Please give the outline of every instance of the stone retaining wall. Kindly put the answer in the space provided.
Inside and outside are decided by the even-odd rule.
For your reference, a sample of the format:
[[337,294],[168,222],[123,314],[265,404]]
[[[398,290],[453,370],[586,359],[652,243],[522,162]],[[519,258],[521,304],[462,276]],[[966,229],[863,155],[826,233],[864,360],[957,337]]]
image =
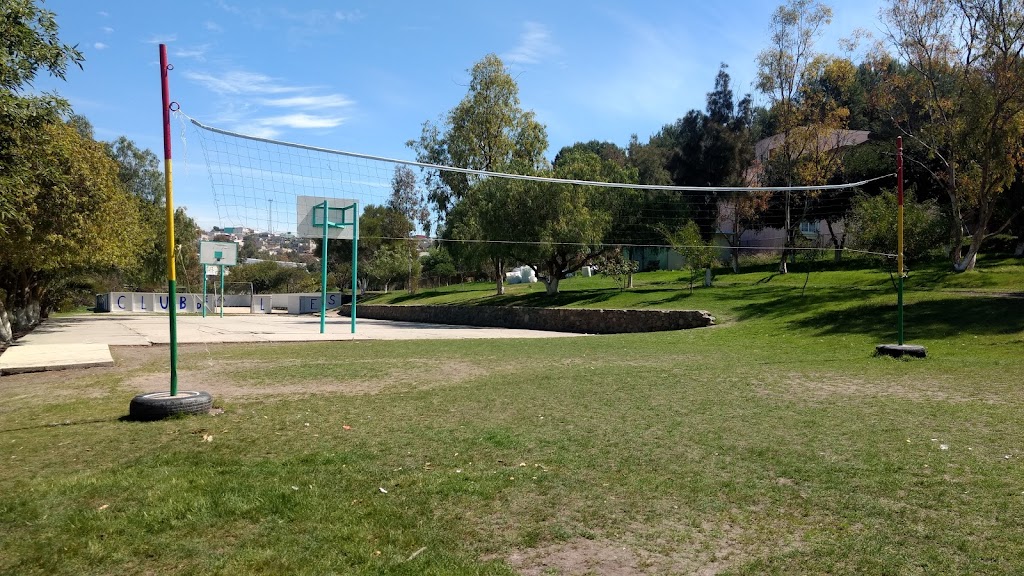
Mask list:
[[[676,330],[705,327],[714,325],[714,317],[705,311],[592,309],[507,307],[489,307],[373,305],[357,305],[357,318],[461,325],[541,330],[595,334],[631,333]],[[348,307],[341,309],[342,315],[348,315]]]

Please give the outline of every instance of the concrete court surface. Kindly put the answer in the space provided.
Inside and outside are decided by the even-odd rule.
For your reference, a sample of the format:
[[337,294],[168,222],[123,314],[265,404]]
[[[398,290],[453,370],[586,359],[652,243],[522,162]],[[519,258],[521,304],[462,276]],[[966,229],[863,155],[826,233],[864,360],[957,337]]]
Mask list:
[[[542,331],[402,322],[367,319],[357,319],[356,334],[352,334],[349,318],[329,313],[324,334],[319,333],[320,317],[279,314],[245,314],[208,315],[205,319],[197,315],[177,315],[178,343],[183,344],[197,343],[300,342],[355,340],[385,340],[500,338],[535,338],[581,336],[579,334]],[[114,365],[108,346],[147,346],[157,344],[169,344],[169,323],[167,315],[157,314],[106,313],[72,316],[48,319],[0,355],[0,374]]]

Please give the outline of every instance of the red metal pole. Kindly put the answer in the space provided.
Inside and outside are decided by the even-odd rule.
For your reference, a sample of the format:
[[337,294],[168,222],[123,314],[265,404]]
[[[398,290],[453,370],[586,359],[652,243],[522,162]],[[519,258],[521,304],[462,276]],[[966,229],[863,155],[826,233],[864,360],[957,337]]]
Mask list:
[[177,353],[176,312],[178,306],[176,288],[176,277],[174,251],[175,247],[171,146],[171,133],[170,116],[172,103],[170,99],[169,86],[169,72],[171,68],[167,61],[166,44],[160,44],[159,48],[162,90],[162,109],[165,167],[165,192],[167,233],[166,237],[167,249],[167,268],[168,282],[170,350],[170,395],[174,397],[177,393]]
[[902,137],[897,137],[897,195],[898,209],[897,216],[898,220],[897,225],[897,258],[898,280],[898,308],[897,312],[898,332],[898,345],[904,345],[904,339],[904,264],[904,165]]

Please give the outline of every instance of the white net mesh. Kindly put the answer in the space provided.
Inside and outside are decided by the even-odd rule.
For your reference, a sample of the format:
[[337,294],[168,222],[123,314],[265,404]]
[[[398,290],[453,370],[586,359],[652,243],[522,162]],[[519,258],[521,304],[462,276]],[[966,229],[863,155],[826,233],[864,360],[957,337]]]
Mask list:
[[[610,245],[640,247],[669,247],[662,232],[692,220],[720,238],[723,248],[748,251],[776,252],[788,247],[783,212],[788,210],[791,226],[800,242],[789,241],[789,250],[846,249],[846,215],[858,188],[891,175],[851,183],[805,187],[694,187],[637,185],[632,183],[584,181],[499,173],[425,164],[259,138],[214,128],[193,120],[207,165],[220,226],[284,233],[297,231],[296,199],[298,195],[357,200],[362,211],[366,206],[388,204],[397,167],[404,166],[425,171],[449,171],[467,173],[476,183],[489,178],[536,182],[552,195],[568,189],[583,190],[591,198],[621,199],[624,194],[630,194],[634,202],[613,216],[617,221],[600,242]],[[465,234],[445,241],[475,243],[533,244],[560,243],[557,238],[516,234],[513,226],[504,237]]]

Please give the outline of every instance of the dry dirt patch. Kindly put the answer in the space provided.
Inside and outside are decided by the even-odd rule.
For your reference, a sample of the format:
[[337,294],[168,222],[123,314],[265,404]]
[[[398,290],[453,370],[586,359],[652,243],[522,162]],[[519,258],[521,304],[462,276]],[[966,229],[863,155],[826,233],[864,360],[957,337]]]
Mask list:
[[[744,531],[734,523],[714,527],[706,525],[696,529],[687,529],[681,534],[674,528],[675,536],[670,542],[663,535],[644,541],[642,546],[635,543],[605,538],[586,539],[579,538],[538,548],[514,552],[505,561],[524,576],[546,576],[550,575],[571,576],[648,576],[666,574],[684,574],[706,576],[718,574],[752,558],[755,554],[743,545]],[[646,539],[653,533],[649,528],[639,527],[628,540]]]
[[[414,366],[402,365],[385,371],[380,377],[348,379],[343,376],[333,376],[323,379],[282,380],[271,384],[263,383],[252,385],[233,375],[231,368],[244,366],[251,370],[254,365],[252,361],[220,361],[204,366],[200,369],[179,371],[179,386],[183,389],[197,389],[209,392],[217,398],[242,398],[331,394],[356,395],[381,393],[386,390],[405,389],[426,389],[449,385],[483,376],[487,373],[483,368],[467,362],[418,360]],[[123,383],[123,387],[134,392],[150,391],[167,386],[167,374],[142,374],[128,379]]]
[[958,403],[967,402],[983,402],[993,404],[1003,404],[1007,400],[997,395],[974,390],[970,395],[964,390],[958,391],[948,383],[937,381],[933,379],[917,382],[905,382],[864,379],[845,375],[824,373],[825,374],[789,374],[787,378],[778,382],[758,384],[758,392],[763,396],[816,401],[840,398],[889,398],[916,401],[934,401]]
[[[112,347],[111,352],[115,362],[115,366],[67,370],[23,373],[3,376],[0,380],[0,412],[21,405],[47,404],[67,401],[77,398],[103,398],[116,389],[110,385],[127,373],[143,370],[150,370],[162,360],[169,364],[168,348],[141,347]],[[164,387],[167,380],[165,370]]]

